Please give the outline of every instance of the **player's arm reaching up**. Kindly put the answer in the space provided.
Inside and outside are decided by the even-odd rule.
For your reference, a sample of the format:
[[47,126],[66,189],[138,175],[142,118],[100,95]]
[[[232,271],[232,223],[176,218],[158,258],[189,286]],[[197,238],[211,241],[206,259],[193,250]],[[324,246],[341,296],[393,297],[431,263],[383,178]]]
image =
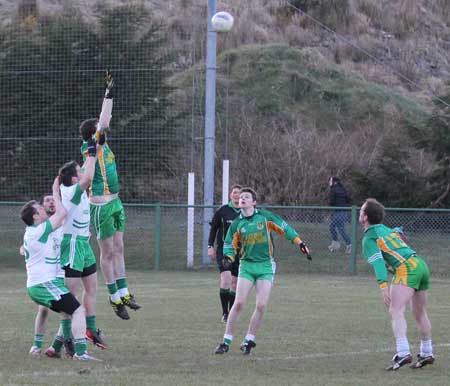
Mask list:
[[53,184],[52,189],[53,196],[55,208],[55,213],[50,217],[48,221],[50,221],[53,230],[59,228],[62,224],[67,213],[61,201],[60,188],[60,182],[59,177],[56,177]]
[[97,130],[96,134],[96,138],[97,142],[101,142],[100,139],[100,135],[104,133],[105,130],[109,128],[110,122],[112,116],[113,98],[113,90],[114,82],[111,71],[107,69],[105,79],[105,83],[106,87],[105,94],[102,105],[102,109],[99,118]]

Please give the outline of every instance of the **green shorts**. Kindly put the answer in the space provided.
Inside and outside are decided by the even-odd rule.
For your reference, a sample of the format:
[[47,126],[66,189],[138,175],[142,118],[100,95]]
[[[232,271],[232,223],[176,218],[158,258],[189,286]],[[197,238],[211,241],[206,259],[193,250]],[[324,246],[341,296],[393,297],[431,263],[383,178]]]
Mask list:
[[393,284],[402,284],[419,291],[428,290],[429,288],[429,270],[427,265],[421,257],[417,256],[412,256],[403,263],[397,267],[394,275],[392,281]]
[[118,231],[124,232],[125,228],[126,218],[125,212],[120,198],[117,198],[104,205],[97,205],[91,203],[90,208],[91,223],[96,233],[98,239],[106,239],[113,236]]
[[240,261],[238,277],[242,277],[247,279],[254,283],[259,280],[267,280],[273,282],[276,269],[276,264],[273,259],[261,262],[253,262],[242,260]]
[[91,266],[96,263],[95,256],[91,247],[89,243],[89,238],[82,236],[74,236],[65,234],[61,243],[60,251],[61,255],[61,267],[68,267],[74,270],[82,272],[86,268]]
[[50,308],[52,307],[52,301],[59,301],[62,295],[69,293],[70,291],[65,287],[63,278],[56,278],[56,279],[27,288],[28,293],[32,300],[36,303],[44,306]]

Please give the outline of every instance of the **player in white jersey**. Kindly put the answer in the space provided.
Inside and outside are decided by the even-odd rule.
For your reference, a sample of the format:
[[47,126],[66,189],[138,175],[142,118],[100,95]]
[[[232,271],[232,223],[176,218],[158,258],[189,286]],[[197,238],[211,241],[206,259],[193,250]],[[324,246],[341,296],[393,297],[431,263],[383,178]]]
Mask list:
[[96,306],[97,278],[96,259],[89,242],[90,233],[89,229],[90,221],[90,204],[86,190],[91,185],[95,169],[97,146],[96,141],[91,138],[88,142],[88,156],[83,166],[84,172],[75,161],[70,161],[60,168],[59,173],[62,203],[68,214],[64,222],[64,234],[61,246],[61,264],[65,272],[65,283],[75,297],[83,286],[83,304],[86,310],[86,337],[97,346],[103,349],[107,348],[107,344],[103,340],[101,332],[96,325]]
[[[71,323],[70,318],[61,318],[61,324],[59,329],[53,340],[52,345],[45,350],[45,354],[49,357],[54,358],[61,358],[61,347],[64,345],[65,351],[67,357],[73,357],[74,351],[73,343],[71,335]],[[34,356],[39,356],[42,351],[42,345],[46,329],[46,325],[49,314],[49,309],[44,306],[38,305],[38,311],[36,315],[35,321],[34,340],[33,345],[30,350],[30,354]],[[60,262],[60,246],[63,236],[63,228],[59,226],[49,237],[53,238],[55,254],[57,258],[57,268],[56,278],[64,285],[64,271],[61,267]],[[52,216],[55,212],[55,205],[52,193],[47,193],[42,195],[39,202],[44,208],[48,217]],[[21,248],[21,254],[24,255],[23,245]]]
[[56,276],[59,270],[59,262],[58,253],[52,233],[61,226],[64,219],[67,214],[61,203],[59,188],[59,179],[56,178],[53,185],[53,195],[55,206],[55,214],[49,219],[43,206],[35,201],[31,201],[24,205],[21,211],[21,217],[27,226],[25,232],[23,245],[25,256],[27,275],[27,286],[28,294],[34,302],[49,308],[56,312],[64,314],[72,319],[72,333],[75,343],[75,353],[72,359],[79,360],[90,360],[95,359],[87,354],[85,334],[86,325],[84,308]]

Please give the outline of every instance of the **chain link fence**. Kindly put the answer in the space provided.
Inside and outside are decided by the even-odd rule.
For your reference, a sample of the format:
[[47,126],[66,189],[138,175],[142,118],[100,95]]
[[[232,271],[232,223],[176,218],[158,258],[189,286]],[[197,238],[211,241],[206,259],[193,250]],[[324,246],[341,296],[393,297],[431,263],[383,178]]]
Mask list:
[[[294,227],[312,250],[313,259],[310,263],[300,254],[295,246],[275,235],[275,254],[277,262],[277,271],[281,273],[303,273],[340,275],[372,273],[372,268],[362,259],[361,250],[362,227],[357,223],[358,208],[348,208],[350,221],[345,226],[352,240],[357,240],[351,254],[346,253],[344,243],[338,251],[330,252],[327,248],[331,241],[329,226],[333,207],[294,207],[266,206],[266,208],[281,216]],[[126,205],[127,225],[125,233],[125,250],[127,270],[187,270],[187,205],[154,204],[144,205]],[[432,275],[445,276],[449,275],[450,217],[450,210],[410,209],[387,209],[385,224],[392,227],[401,226],[404,230],[410,246],[429,263]],[[4,268],[22,268],[24,264],[23,259],[18,252],[22,241],[24,225],[18,216],[22,203],[0,203],[0,230],[2,250],[2,263]],[[203,268],[201,252],[203,220],[203,206],[195,206],[194,254],[194,269]],[[96,240],[92,236],[91,243],[97,256],[99,256]]]

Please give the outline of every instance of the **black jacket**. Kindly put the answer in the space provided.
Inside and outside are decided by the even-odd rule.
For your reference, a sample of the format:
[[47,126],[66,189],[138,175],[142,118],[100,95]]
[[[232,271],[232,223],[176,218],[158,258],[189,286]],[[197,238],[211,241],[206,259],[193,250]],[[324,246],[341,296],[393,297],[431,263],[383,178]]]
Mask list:
[[211,222],[210,234],[209,235],[208,245],[214,246],[215,239],[217,241],[217,248],[222,249],[225,237],[229,227],[233,221],[240,213],[240,209],[234,208],[230,201],[228,204],[224,205],[218,209],[215,213]]
[[351,206],[352,201],[351,197],[344,187],[339,183],[337,183],[330,188],[329,197],[329,205],[332,206],[342,207]]

